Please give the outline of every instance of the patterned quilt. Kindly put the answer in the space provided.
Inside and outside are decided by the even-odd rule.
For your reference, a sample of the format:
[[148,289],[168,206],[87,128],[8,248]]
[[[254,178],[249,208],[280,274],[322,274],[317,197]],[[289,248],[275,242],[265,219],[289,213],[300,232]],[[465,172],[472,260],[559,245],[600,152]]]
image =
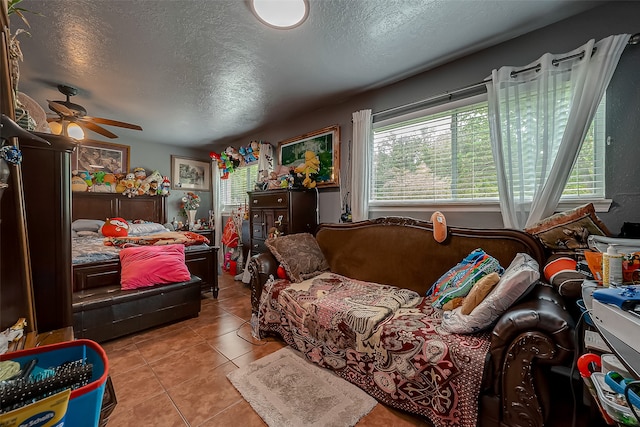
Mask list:
[[448,334],[440,329],[441,312],[413,291],[350,279],[330,272],[299,283],[292,283],[286,280],[271,280],[264,286],[257,320],[258,334],[277,333],[290,345],[305,354],[308,359],[319,365],[332,370],[385,404],[426,417],[436,426],[475,426],[478,418],[478,401],[485,359],[489,348],[490,336],[487,332],[470,335]]

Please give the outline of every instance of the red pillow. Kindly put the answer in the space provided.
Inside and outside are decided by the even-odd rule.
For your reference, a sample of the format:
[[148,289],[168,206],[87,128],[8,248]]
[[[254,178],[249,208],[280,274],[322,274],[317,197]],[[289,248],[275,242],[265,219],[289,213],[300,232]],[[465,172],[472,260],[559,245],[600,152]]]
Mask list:
[[106,222],[102,225],[101,230],[102,234],[106,237],[124,237],[128,235],[129,224],[126,220],[122,218],[117,217],[115,218],[107,218]]
[[185,263],[184,246],[179,244],[173,244],[169,245],[132,247],[123,249],[119,253],[121,265],[121,289],[127,290],[167,283],[181,282],[190,280],[191,276]]

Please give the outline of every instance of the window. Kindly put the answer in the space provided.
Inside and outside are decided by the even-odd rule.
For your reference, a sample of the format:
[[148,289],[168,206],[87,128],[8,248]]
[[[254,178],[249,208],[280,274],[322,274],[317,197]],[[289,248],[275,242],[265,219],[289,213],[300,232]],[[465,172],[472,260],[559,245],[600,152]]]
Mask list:
[[248,199],[247,191],[252,191],[257,180],[258,164],[256,163],[240,168],[229,174],[229,178],[225,180],[220,180],[221,186],[221,194],[220,198],[223,212],[230,212],[240,206],[244,206]]
[[[419,204],[476,203],[497,202],[499,197],[496,172],[491,149],[486,95],[481,95],[374,124],[373,149],[370,182],[370,206]],[[563,194],[563,199],[595,199],[604,197],[604,157],[605,139],[603,98]]]

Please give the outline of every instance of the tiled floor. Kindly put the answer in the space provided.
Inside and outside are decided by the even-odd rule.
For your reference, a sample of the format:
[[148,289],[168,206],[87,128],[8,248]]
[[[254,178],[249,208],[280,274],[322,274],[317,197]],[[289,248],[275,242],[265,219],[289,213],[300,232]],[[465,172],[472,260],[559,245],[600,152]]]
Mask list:
[[[158,427],[173,426],[265,426],[263,422],[227,379],[228,373],[283,347],[283,343],[275,339],[256,341],[251,338],[249,322],[251,312],[249,287],[225,274],[220,277],[220,292],[217,300],[212,299],[210,293],[206,294],[199,317],[101,344],[108,354],[111,375],[118,403],[108,422],[108,427],[133,426],[137,427],[148,426]],[[357,426],[429,426],[421,420],[378,404]]]

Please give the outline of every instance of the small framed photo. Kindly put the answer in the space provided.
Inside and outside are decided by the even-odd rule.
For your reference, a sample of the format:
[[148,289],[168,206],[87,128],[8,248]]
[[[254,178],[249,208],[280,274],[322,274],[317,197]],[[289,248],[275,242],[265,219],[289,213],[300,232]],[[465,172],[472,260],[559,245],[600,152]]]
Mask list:
[[72,154],[71,159],[71,166],[72,170],[87,171],[91,173],[101,171],[108,173],[128,173],[130,165],[130,146],[110,143],[94,140],[81,140]]
[[210,162],[198,160],[190,158],[181,157],[171,155],[171,181],[172,189],[178,190],[210,191],[211,167]]
[[278,156],[279,164],[291,167],[296,167],[305,162],[305,151],[312,151],[317,155],[320,162],[320,168],[316,180],[318,188],[339,187],[339,171],[340,161],[339,157],[340,149],[340,133],[338,125],[333,125],[316,131],[285,140],[278,143]]

